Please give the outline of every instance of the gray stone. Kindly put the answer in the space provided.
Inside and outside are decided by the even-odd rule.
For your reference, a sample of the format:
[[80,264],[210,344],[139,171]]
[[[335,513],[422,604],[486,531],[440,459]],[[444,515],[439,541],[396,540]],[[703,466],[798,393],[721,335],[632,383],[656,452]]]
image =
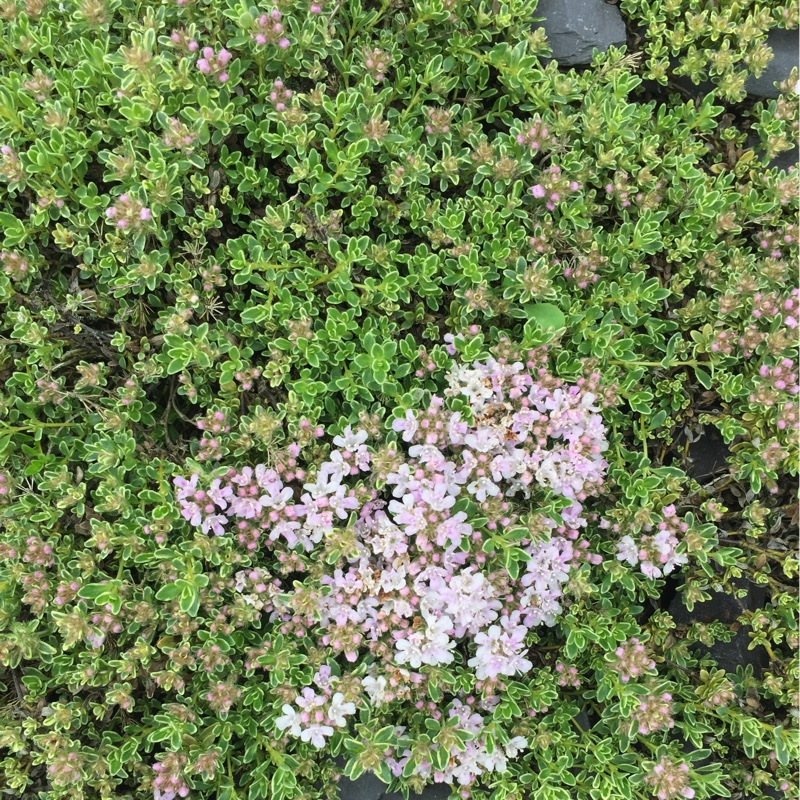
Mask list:
[[575,718],[578,725],[585,731],[589,731],[592,726],[587,713],[583,708]]
[[387,785],[381,781],[371,772],[366,772],[353,782],[344,775],[339,782],[339,796],[340,800],[378,800],[384,796]]
[[562,66],[591,65],[593,47],[605,52],[611,45],[618,46],[626,45],[626,27],[617,5],[611,5],[601,0],[539,0],[535,16],[545,18],[540,25],[546,32],[552,51],[552,58]]
[[793,149],[783,152],[777,156],[768,164],[768,168],[777,168],[789,172],[798,166],[800,162],[800,151],[797,147]]
[[731,454],[720,432],[716,427],[710,425],[703,428],[702,434],[689,445],[687,471],[689,475],[700,483],[705,483],[725,468],[728,458]]
[[[723,592],[711,592],[711,600],[696,604],[691,612],[685,606],[680,595],[675,597],[669,607],[669,613],[678,626],[687,626],[695,622],[704,623],[719,622],[734,627],[738,618],[746,611],[753,611],[763,607],[765,599],[765,589],[742,579],[736,581],[741,588],[747,588],[748,592],[742,599]],[[760,677],[762,668],[767,662],[766,651],[760,646],[750,650],[749,626],[740,625],[737,629],[731,642],[715,642],[711,647],[698,643],[692,645],[698,652],[710,655],[718,663],[719,667],[729,673],[734,673],[738,666],[752,665],[755,677]]]
[[779,94],[773,83],[785,81],[794,67],[800,66],[800,59],[798,55],[798,31],[792,31],[777,29],[772,29],[767,36],[767,45],[772,49],[774,56],[760,77],[756,78],[752,76],[746,81],[745,88],[751,96],[766,98],[776,98]]

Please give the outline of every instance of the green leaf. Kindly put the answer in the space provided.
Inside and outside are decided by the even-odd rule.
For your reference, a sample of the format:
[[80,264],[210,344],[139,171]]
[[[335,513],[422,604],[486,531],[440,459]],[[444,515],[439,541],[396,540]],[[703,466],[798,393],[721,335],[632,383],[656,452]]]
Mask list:
[[180,595],[182,590],[180,586],[175,583],[171,583],[160,588],[156,595],[156,599],[160,601],[169,601],[173,600]]
[[566,320],[562,311],[556,306],[550,303],[525,304],[524,310],[529,321],[534,321],[542,330],[559,330],[565,327]]
[[96,583],[92,584],[88,584],[80,588],[78,592],[78,596],[83,599],[95,599],[104,595],[108,594],[112,591],[112,587],[107,584]]
[[20,245],[26,238],[27,236],[23,222],[10,213],[4,212],[0,212],[0,232],[2,232],[3,239],[7,245],[12,247]]
[[244,310],[241,315],[241,321],[246,324],[256,324],[261,322],[267,317],[268,312],[265,306],[255,306]]
[[695,375],[698,381],[703,387],[707,389],[711,389],[713,382],[712,376],[702,368],[695,366],[694,371],[695,371]]

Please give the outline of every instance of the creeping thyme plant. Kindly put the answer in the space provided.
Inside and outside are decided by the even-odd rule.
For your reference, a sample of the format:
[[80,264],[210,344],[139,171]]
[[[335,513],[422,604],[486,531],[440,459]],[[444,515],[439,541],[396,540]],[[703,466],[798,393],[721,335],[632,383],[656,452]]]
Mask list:
[[[797,26],[796,6],[781,3],[623,2],[632,48],[597,53],[588,69],[559,70],[536,16],[536,0],[292,0],[252,7],[239,0],[0,0],[0,788],[4,796],[50,800],[326,800],[367,771],[404,796],[444,783],[455,800],[649,800],[796,797],[798,748],[797,495],[798,175],[770,164],[798,143],[797,73],[767,102],[744,96],[743,80],[765,66],[767,31]],[[712,94],[672,93],[671,71],[715,84]],[[712,442],[720,452],[711,468],[698,466]]]

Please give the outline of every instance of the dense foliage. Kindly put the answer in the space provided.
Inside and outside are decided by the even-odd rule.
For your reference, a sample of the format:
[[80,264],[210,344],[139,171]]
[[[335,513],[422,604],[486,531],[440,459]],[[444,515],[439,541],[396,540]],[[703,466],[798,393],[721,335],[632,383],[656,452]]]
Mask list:
[[[494,800],[797,796],[797,496],[798,177],[769,165],[798,142],[797,73],[769,103],[745,98],[742,80],[763,69],[767,31],[797,25],[795,6],[744,2],[621,2],[641,51],[610,49],[585,70],[559,71],[536,20],[536,2],[311,0],[251,8],[241,1],[0,0],[0,790],[18,797],[294,800],[335,797],[337,779],[371,770],[403,793],[444,780],[458,797]],[[751,651],[741,664],[717,664],[709,651],[746,631]],[[728,459],[713,476],[696,469],[692,456],[716,435]],[[728,597],[740,610],[724,619],[681,619],[711,598]],[[712,80],[719,92],[692,97],[668,83],[672,74]]]

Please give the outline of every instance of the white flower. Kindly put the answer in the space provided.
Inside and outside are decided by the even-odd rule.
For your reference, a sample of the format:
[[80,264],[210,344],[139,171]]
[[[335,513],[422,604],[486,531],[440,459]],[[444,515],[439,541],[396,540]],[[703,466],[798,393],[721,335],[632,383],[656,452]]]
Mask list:
[[366,692],[371,702],[375,705],[381,705],[389,701],[391,695],[386,691],[387,683],[387,679],[383,676],[374,677],[368,676],[362,680],[362,685]]
[[397,555],[407,552],[408,546],[404,532],[385,517],[382,517],[377,523],[375,534],[368,540],[376,554],[381,554],[388,558],[392,558]]
[[483,503],[486,499],[487,495],[496,496],[500,491],[498,486],[491,481],[492,480],[485,476],[477,479],[468,485],[467,489],[469,493],[475,495],[477,501]]
[[315,500],[336,490],[341,482],[342,474],[334,471],[333,466],[329,462],[325,462],[320,469],[315,482],[303,484],[303,487],[309,494],[311,498]]
[[473,433],[467,434],[464,438],[464,442],[467,447],[480,453],[487,453],[494,449],[500,444],[500,440],[495,431],[487,427],[483,427],[478,429]]
[[419,424],[413,411],[408,408],[404,418],[395,419],[392,424],[393,430],[397,432],[403,431],[402,439],[406,442],[411,442],[419,427]]
[[452,630],[453,624],[450,618],[445,615],[434,621],[428,619],[428,627],[425,633],[426,639],[421,648],[423,663],[434,666],[453,662],[454,657],[450,651],[455,647],[455,642],[450,640],[447,632]]
[[617,544],[617,560],[625,561],[632,566],[636,566],[639,562],[638,555],[639,551],[633,539],[630,535],[625,535]]
[[422,663],[422,655],[421,646],[424,641],[424,635],[419,632],[413,632],[408,637],[397,642],[396,648],[397,650],[396,661],[401,664],[407,663],[414,669],[418,669]]
[[241,593],[244,589],[247,584],[247,571],[241,570],[236,573],[235,578],[235,591]]
[[367,440],[369,434],[365,431],[360,429],[354,432],[349,424],[341,435],[334,437],[333,442],[335,446],[348,451],[354,451]]
[[406,587],[407,574],[405,566],[401,566],[397,569],[386,569],[381,573],[380,582],[380,586],[384,592],[390,593],[394,591],[398,591]]
[[269,493],[261,496],[259,501],[263,507],[278,510],[284,509],[286,505],[293,497],[293,492],[291,488],[286,487],[277,491],[277,486],[270,487]]
[[208,534],[210,530],[217,536],[222,536],[225,532],[224,526],[228,519],[225,515],[209,515],[203,521],[201,527],[203,533]]
[[514,758],[524,749],[528,748],[528,743],[526,738],[522,736],[516,736],[509,741],[505,746],[505,753],[508,758]]
[[334,733],[334,729],[327,725],[314,724],[303,730],[300,735],[301,741],[310,742],[315,748],[322,749],[326,744],[325,736],[332,736]]
[[456,499],[452,494],[448,493],[448,487],[444,484],[437,484],[432,488],[423,489],[420,493],[421,498],[433,511],[443,511],[452,507],[456,503]]
[[289,733],[293,736],[300,736],[301,730],[300,713],[289,704],[284,704],[282,707],[283,715],[276,720],[276,726],[281,732],[289,728]]
[[338,692],[333,695],[328,711],[328,716],[335,726],[340,727],[345,727],[347,723],[345,716],[355,714],[356,709],[354,703],[350,702],[344,702],[344,695]]

